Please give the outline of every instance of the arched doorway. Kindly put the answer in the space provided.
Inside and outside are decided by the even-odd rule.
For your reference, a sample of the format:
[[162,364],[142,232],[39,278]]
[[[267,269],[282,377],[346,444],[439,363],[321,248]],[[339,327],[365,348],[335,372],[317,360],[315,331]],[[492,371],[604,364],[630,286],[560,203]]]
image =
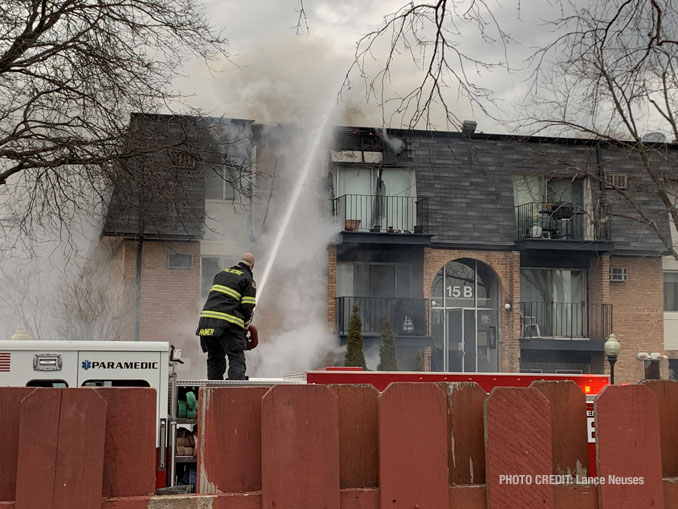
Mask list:
[[431,298],[432,320],[432,332],[435,347],[432,353],[432,368],[437,371],[498,372],[499,303],[499,285],[497,276],[491,268],[482,262],[472,259],[459,259],[448,263],[440,270],[433,280]]

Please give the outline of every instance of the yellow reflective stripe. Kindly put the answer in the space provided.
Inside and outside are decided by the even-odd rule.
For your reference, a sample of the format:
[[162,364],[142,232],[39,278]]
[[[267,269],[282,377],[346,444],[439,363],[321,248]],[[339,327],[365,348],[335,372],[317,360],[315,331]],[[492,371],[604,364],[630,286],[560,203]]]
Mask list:
[[243,328],[246,326],[243,319],[226,313],[214,311],[205,310],[200,313],[200,317],[220,319],[239,326]]
[[241,302],[243,304],[249,304],[256,305],[256,298],[254,297],[250,297],[244,296],[246,297],[242,297]]
[[235,290],[231,289],[231,288],[221,285],[216,284],[212,286],[210,290],[226,294],[234,298],[239,301],[241,298],[241,294]]

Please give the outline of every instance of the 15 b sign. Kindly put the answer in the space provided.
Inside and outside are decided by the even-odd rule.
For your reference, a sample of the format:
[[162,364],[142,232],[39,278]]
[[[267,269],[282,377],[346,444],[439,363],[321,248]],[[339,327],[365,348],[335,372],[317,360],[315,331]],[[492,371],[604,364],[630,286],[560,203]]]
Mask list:
[[446,288],[447,296],[451,298],[473,298],[473,286],[459,285],[448,285]]

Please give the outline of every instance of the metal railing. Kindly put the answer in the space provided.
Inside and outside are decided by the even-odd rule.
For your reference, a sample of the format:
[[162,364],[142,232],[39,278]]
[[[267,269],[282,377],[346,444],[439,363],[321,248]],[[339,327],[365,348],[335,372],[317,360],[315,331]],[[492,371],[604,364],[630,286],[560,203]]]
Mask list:
[[348,334],[349,326],[349,320],[354,303],[358,305],[362,324],[360,332],[380,334],[384,320],[389,318],[395,335],[407,335],[424,336],[426,329],[426,299],[420,298],[391,298],[369,297],[336,297],[337,330],[340,335]]
[[515,207],[517,234],[517,239],[544,239],[586,241],[601,241],[610,240],[610,219],[605,207],[601,207],[594,213],[589,213],[583,206],[570,203],[557,203],[553,204],[538,202],[534,202],[521,205]]
[[349,231],[373,231],[399,233],[428,233],[428,199],[404,196],[389,196],[346,194],[333,199],[333,214],[344,222],[344,230]]
[[601,339],[606,339],[612,331],[612,304],[593,304],[561,302],[520,302],[521,324],[521,338],[532,338]]

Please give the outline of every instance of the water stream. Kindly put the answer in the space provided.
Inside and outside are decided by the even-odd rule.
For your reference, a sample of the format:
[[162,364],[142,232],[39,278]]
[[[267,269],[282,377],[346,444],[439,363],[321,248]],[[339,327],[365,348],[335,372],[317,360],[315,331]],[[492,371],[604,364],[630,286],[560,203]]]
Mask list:
[[302,191],[310,173],[312,168],[316,167],[315,164],[317,154],[327,133],[326,130],[329,122],[333,115],[333,108],[328,107],[315,130],[315,136],[313,137],[306,153],[306,159],[289,200],[286,211],[280,224],[277,228],[277,234],[269,255],[265,269],[260,280],[257,284],[257,299],[261,301],[265,286],[275,261],[282,242],[287,232],[288,227]]

